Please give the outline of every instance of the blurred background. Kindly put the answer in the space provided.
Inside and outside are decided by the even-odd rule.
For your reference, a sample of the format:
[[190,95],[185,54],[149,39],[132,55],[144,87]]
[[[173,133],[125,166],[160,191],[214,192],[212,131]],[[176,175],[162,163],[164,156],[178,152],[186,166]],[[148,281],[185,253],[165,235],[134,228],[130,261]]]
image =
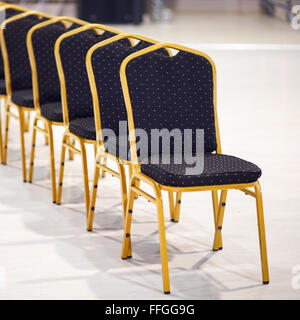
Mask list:
[[68,15],[75,16],[91,22],[110,24],[125,25],[120,28],[126,32],[137,32],[164,41],[173,41],[185,44],[193,42],[210,43],[300,43],[299,33],[290,26],[297,12],[293,11],[293,7],[300,4],[300,0],[38,0],[8,1],[9,2],[18,4],[57,15]]

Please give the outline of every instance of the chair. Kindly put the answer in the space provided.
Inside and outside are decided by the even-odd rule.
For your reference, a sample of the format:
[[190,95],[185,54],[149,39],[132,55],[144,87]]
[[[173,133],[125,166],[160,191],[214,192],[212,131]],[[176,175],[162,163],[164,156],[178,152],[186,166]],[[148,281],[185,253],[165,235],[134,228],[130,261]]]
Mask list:
[[[53,16],[30,11],[12,17],[4,22],[1,26],[2,27],[0,33],[2,54],[4,63],[7,98],[5,111],[6,121],[3,158],[3,163],[7,164],[7,153],[9,126],[9,121],[10,117],[14,117],[19,121],[20,131],[21,148],[23,177],[23,181],[27,183],[25,144],[24,138],[25,124],[25,111],[31,112],[34,111],[31,70],[27,51],[26,40],[27,32],[35,25],[44,21]],[[10,111],[12,107],[17,109],[18,115]]]
[[[53,134],[53,126],[64,126],[63,119],[59,79],[56,64],[54,53],[54,49],[56,41],[61,35],[88,23],[74,18],[73,18],[63,17],[58,17],[34,26],[28,33],[27,38],[27,45],[32,73],[34,104],[36,112],[33,128],[31,150],[30,165],[28,181],[32,184],[33,178],[33,174],[36,143],[36,135],[38,131],[47,137],[49,141],[51,170],[52,188],[52,201],[56,204],[56,184],[55,161]],[[44,128],[41,128],[38,123],[43,122]]]
[[[91,201],[89,209],[87,230],[92,232],[100,170],[107,172],[120,179],[123,212],[124,220],[126,215],[127,195],[127,185],[124,164],[130,165],[130,159],[128,159],[128,153],[122,155],[119,149],[122,142],[117,143],[117,149],[112,151],[108,150],[102,132],[102,128],[111,130],[119,141],[122,141],[122,135],[119,130],[119,123],[122,121],[127,121],[127,114],[122,91],[119,75],[119,71],[122,61],[131,54],[157,43],[157,41],[137,35],[131,34],[121,34],[97,44],[90,49],[87,55],[87,67],[93,99],[95,121],[95,125],[97,136],[98,150],[96,158]],[[118,172],[110,168],[106,165],[108,158],[117,163],[118,168]],[[124,39],[128,39],[132,40],[132,46],[124,46],[120,41]],[[171,55],[171,52],[163,49],[160,54],[167,55]],[[174,202],[173,193],[170,192],[170,202],[171,206]],[[174,221],[173,213],[175,208],[171,207],[171,218]],[[140,41],[135,45],[133,40]],[[123,143],[128,144],[126,137]]]
[[[263,284],[269,284],[269,279],[262,196],[260,184],[258,180],[261,175],[261,171],[256,165],[238,158],[222,154],[216,106],[216,70],[213,61],[205,54],[182,46],[171,44],[158,44],[133,54],[125,59],[120,70],[121,81],[128,115],[130,138],[131,161],[134,164],[127,205],[122,254],[123,260],[131,256],[131,226],[135,193],[139,194],[156,205],[158,217],[158,224],[164,293],[169,294],[170,288],[166,240],[163,208],[162,191],[183,192],[209,191],[214,192],[214,206],[216,217],[215,233],[213,250],[217,251],[222,247],[221,240],[221,233],[228,189],[240,190],[256,199],[262,271]],[[178,128],[182,133],[184,129],[192,129],[193,133],[198,129],[204,129],[204,170],[202,174],[186,175],[188,165],[185,161],[180,164],[144,163],[139,167],[137,154],[135,128],[145,128],[150,138],[152,128],[161,129],[165,128],[170,129]],[[154,51],[163,48],[177,50],[178,54],[171,58],[159,56]],[[141,181],[152,187],[155,196],[153,197],[136,185]],[[221,192],[220,201],[216,200],[219,189]],[[196,144],[193,137],[193,153]]]
[[[5,18],[8,19],[22,12],[28,11],[28,9],[18,7],[1,2],[0,5],[0,12],[4,11],[5,9]],[[4,67],[3,63],[2,54],[0,54],[0,98],[1,102],[3,100],[5,105],[6,101],[6,88],[4,74]],[[0,110],[0,160],[2,164],[3,154],[3,149],[2,132],[1,123],[2,125],[1,116],[1,107]]]
[[[89,81],[86,69],[86,55],[88,51],[92,46],[117,34],[122,32],[99,24],[94,24],[82,27],[64,34],[57,40],[55,47],[55,54],[60,81],[63,111],[63,116],[65,127],[65,132],[63,136],[61,155],[61,162],[59,176],[57,196],[57,205],[61,204],[66,149],[81,155],[82,161],[86,215],[88,214],[90,200],[87,161],[85,144],[92,144],[96,149],[96,136],[94,123],[93,106],[92,97],[90,93]],[[71,138],[80,145],[78,149],[71,141]]]

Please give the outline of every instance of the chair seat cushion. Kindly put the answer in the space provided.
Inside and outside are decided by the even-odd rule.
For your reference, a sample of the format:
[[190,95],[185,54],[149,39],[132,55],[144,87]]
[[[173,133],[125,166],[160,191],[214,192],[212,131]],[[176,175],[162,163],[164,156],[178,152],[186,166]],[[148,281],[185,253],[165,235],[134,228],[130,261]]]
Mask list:
[[32,89],[28,89],[26,90],[22,90],[13,92],[11,99],[13,103],[14,103],[19,106],[29,108],[34,108],[33,96],[33,92]]
[[0,79],[0,95],[6,95],[6,84],[5,79]]
[[[69,125],[69,129],[71,133],[73,133],[82,138],[90,140],[96,140],[96,135],[95,122],[94,117],[88,117],[86,118],[81,118],[71,121]],[[104,146],[107,151],[116,156],[121,158],[123,160],[130,160],[130,154],[129,150],[130,150],[129,142],[126,136],[123,138],[122,136],[121,139],[122,143],[124,143],[124,140],[127,141],[127,149],[123,150],[120,155],[119,141],[120,137],[116,137],[115,146],[110,143],[114,144],[114,140],[105,140]]]
[[63,116],[62,105],[60,101],[58,102],[47,103],[42,105],[41,106],[41,114],[47,119],[51,121],[56,122],[62,123],[63,121]]
[[237,184],[255,182],[261,175],[261,169],[254,164],[236,157],[220,154],[213,154],[209,153],[204,155],[204,170],[202,174],[196,175],[186,175],[186,169],[191,166],[187,164],[141,164],[141,171],[143,173],[156,181],[161,185],[175,187],[185,187],[208,186],[214,185]]
[[96,136],[95,123],[94,117],[88,117],[86,118],[81,118],[71,121],[70,120],[69,128],[70,132],[71,132],[82,138],[89,140],[96,140]]

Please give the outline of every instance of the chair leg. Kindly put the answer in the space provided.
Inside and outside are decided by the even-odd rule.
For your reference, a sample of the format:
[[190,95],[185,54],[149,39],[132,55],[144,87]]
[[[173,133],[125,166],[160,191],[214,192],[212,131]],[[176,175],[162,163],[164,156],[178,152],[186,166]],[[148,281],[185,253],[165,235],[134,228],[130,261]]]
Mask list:
[[262,275],[263,284],[268,284],[269,282],[269,276],[268,263],[267,252],[266,241],[265,232],[264,215],[263,208],[262,193],[260,185],[261,184],[257,181],[255,186],[256,198],[257,213],[258,225],[259,236],[260,250],[261,257]]
[[[163,207],[161,192],[157,187],[156,189],[156,200],[158,220],[159,235],[160,245],[160,250],[162,269],[163,285],[165,294],[170,294],[170,286],[168,265],[167,248],[166,244],[165,225]],[[133,207],[135,197],[135,193],[132,189],[132,186],[136,186],[137,182],[136,179],[132,179],[131,185],[129,193],[129,197],[127,205],[128,210],[127,211],[125,224],[124,229],[124,234],[122,252],[122,259],[126,259],[129,258],[131,242],[131,235],[130,235],[132,219]]]
[[57,197],[56,188],[56,180],[55,161],[55,156],[54,145],[53,132],[52,125],[50,121],[46,121],[48,122],[45,122],[45,129],[47,130],[48,134],[48,139],[50,151],[50,163],[51,171],[52,191],[52,201],[55,205],[56,203],[56,195]]
[[[100,161],[99,158],[97,162],[96,160],[94,178],[93,183],[93,187],[92,191],[88,218],[87,229],[88,231],[92,231],[93,227],[94,214],[98,187],[98,182],[100,175],[100,169],[97,164]],[[124,165],[118,162],[119,173],[120,175],[120,180],[121,196],[122,200],[123,216],[123,223],[125,224],[126,215],[127,203],[127,187],[125,170]],[[104,159],[104,162],[106,162],[106,159]]]
[[23,180],[26,184],[27,181],[26,164],[26,160],[25,141],[25,136],[24,138],[25,126],[24,111],[20,106],[18,109],[19,116],[20,134],[21,148],[22,166],[23,176]]
[[96,160],[95,165],[94,175],[93,184],[91,198],[91,200],[89,208],[89,212],[87,222],[87,229],[88,231],[92,231],[93,229],[93,225],[95,209],[96,201],[98,186],[99,179],[100,173],[100,169],[97,164],[98,164]]
[[36,128],[38,121],[38,120],[35,116],[33,125],[32,140],[31,149],[30,162],[29,173],[28,182],[31,183],[32,183],[33,179],[34,163],[35,156],[36,140],[36,136],[37,132]]
[[62,142],[61,156],[60,167],[58,185],[57,192],[57,196],[56,201],[57,205],[59,205],[61,204],[61,200],[63,183],[64,174],[65,160],[66,149],[65,145],[67,142],[68,137],[66,136],[68,135],[64,134]]
[[133,209],[135,197],[135,192],[131,190],[131,186],[135,186],[136,184],[136,179],[132,179],[134,180],[131,183],[127,204],[126,215],[124,226],[124,234],[122,250],[122,254],[121,256],[123,260],[127,259],[132,257],[131,242],[131,236],[130,236],[132,220]]
[[[127,213],[127,205],[128,201],[127,190],[127,185],[125,169],[123,164],[118,163],[120,178],[120,182],[121,194],[123,213],[123,226],[125,226],[126,217]],[[132,254],[131,239],[129,242],[128,253],[127,257],[128,259],[132,258]],[[137,187],[138,186],[140,185],[139,182],[136,182]]]
[[162,199],[161,196],[157,197],[156,201],[157,205],[158,223],[159,231],[160,247],[160,251],[162,268],[163,286],[165,295],[166,294],[170,294],[170,286],[169,275],[168,262],[167,249],[166,242],[165,225],[163,207]]
[[169,196],[169,203],[170,211],[171,221],[177,223],[179,222],[180,216],[181,202],[182,194],[181,192],[177,192],[176,195],[176,202],[174,206],[174,196],[172,192],[170,191],[168,192]]
[[25,113],[24,114],[24,132],[29,132],[30,126],[30,113],[29,111]]
[[[45,135],[45,145],[49,145],[49,137]],[[44,128],[47,132],[48,130],[47,129],[47,125],[45,122],[44,127]]]
[[120,181],[121,197],[122,201],[123,217],[123,223],[125,224],[126,217],[127,203],[127,186],[125,170],[124,165],[118,162],[118,165],[120,177]]
[[[101,177],[104,178],[106,177],[106,171],[102,170],[102,172]],[[107,159],[104,159],[104,165],[107,166]]]
[[2,164],[7,164],[7,155],[8,143],[9,125],[10,116],[9,113],[10,109],[10,105],[6,102],[8,101],[6,99],[5,112],[5,129],[4,144],[3,153]]
[[[74,156],[75,156],[73,151],[70,149],[69,150],[69,160],[72,161],[74,160]],[[75,140],[71,138],[67,138],[70,140],[68,140],[71,145],[75,146]]]
[[169,203],[170,217],[170,219],[173,223],[175,220],[175,213],[174,200],[174,196],[172,191],[168,191]]
[[174,217],[174,222],[177,223],[179,222],[180,218],[180,214],[182,199],[181,201],[182,197],[182,193],[180,192],[179,191],[176,195],[176,201]]
[[90,202],[89,185],[88,170],[87,163],[87,159],[85,143],[84,144],[83,140],[80,140],[81,155],[82,161],[83,176],[84,184],[84,194],[86,210],[86,215],[88,219]]
[[[219,204],[218,195],[218,191],[212,191],[212,197],[213,207],[214,215],[215,231],[217,228],[218,216]],[[219,250],[220,250],[224,249],[223,248],[222,234],[220,235]]]
[[214,239],[213,250],[214,251],[219,251],[219,247],[221,235],[222,226],[223,226],[224,213],[226,204],[226,200],[228,191],[227,190],[223,190],[221,193],[221,195],[218,212],[218,216],[215,235]]
[[96,142],[93,146],[94,148],[94,153],[96,159],[97,153],[97,147],[98,149],[97,144]]
[[[130,182],[133,172],[133,166],[131,165],[129,165],[129,180]],[[140,181],[137,181],[136,183],[136,187],[138,187],[139,189],[140,185]],[[138,199],[139,195],[137,194],[135,194],[135,199]]]

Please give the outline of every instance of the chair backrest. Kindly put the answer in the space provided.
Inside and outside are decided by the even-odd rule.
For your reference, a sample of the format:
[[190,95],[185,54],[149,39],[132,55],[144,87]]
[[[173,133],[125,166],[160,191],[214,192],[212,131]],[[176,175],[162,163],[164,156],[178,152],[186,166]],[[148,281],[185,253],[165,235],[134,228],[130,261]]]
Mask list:
[[[5,11],[5,19],[8,19],[23,12],[23,11],[14,8],[6,7],[8,8],[4,7],[2,8],[0,7],[1,12],[2,10]],[[3,61],[2,54],[0,54],[0,78],[3,79],[4,77],[4,66]],[[26,9],[23,10],[26,11]]]
[[[57,42],[55,52],[59,73],[62,92],[62,98],[64,114],[64,122],[67,127],[70,121],[80,118],[93,116],[93,102],[86,67],[86,56],[89,49],[97,43],[121,33],[122,32],[100,25],[91,25],[89,26],[83,27],[66,34],[60,37]],[[128,45],[130,45],[130,43],[127,39]],[[103,32],[99,35],[99,31]]]
[[49,19],[52,16],[45,16],[35,12],[28,12],[13,17],[5,21],[5,29],[1,29],[1,46],[4,60],[5,72],[5,76],[8,95],[17,90],[32,89],[32,81],[31,70],[26,41],[28,32],[32,27]]
[[[119,125],[120,121],[127,121],[127,113],[120,80],[120,68],[124,59],[133,53],[141,50],[158,43],[158,41],[132,34],[119,35],[119,40],[115,42],[114,38],[96,45],[92,48],[87,57],[87,65],[89,60],[92,66],[93,76],[90,76],[90,85],[95,87],[97,91],[97,102],[94,98],[94,110],[97,132],[102,129],[109,129],[113,131],[116,136],[119,136]],[[139,41],[136,45],[130,46],[124,46],[121,41],[122,37],[125,38]],[[163,48],[159,53],[166,56],[169,56],[169,52]],[[101,137],[97,137],[98,141],[103,142]],[[99,109],[100,117],[96,117],[98,112],[97,108]]]
[[[196,151],[196,129],[204,129],[204,152],[220,151],[219,133],[216,109],[216,72],[214,63],[210,58],[201,52],[180,46],[169,44],[160,44],[132,55],[123,62],[120,72],[129,121],[129,129],[134,132],[134,128],[144,128],[150,138],[152,129],[166,129],[170,131],[174,129],[180,129],[182,136],[185,129],[191,129],[193,133],[192,140],[193,151]],[[167,48],[179,50],[175,56],[169,57],[156,54],[155,51],[162,48]],[[133,160],[136,161],[136,150],[132,149]],[[151,151],[151,144],[149,138],[149,154]]]
[[32,72],[34,95],[35,107],[39,108],[42,104],[47,103],[61,101],[60,85],[54,52],[55,44],[58,38],[65,33],[87,24],[86,22],[75,19],[64,17],[49,20],[32,28],[28,34],[27,39],[27,45],[30,58]]

